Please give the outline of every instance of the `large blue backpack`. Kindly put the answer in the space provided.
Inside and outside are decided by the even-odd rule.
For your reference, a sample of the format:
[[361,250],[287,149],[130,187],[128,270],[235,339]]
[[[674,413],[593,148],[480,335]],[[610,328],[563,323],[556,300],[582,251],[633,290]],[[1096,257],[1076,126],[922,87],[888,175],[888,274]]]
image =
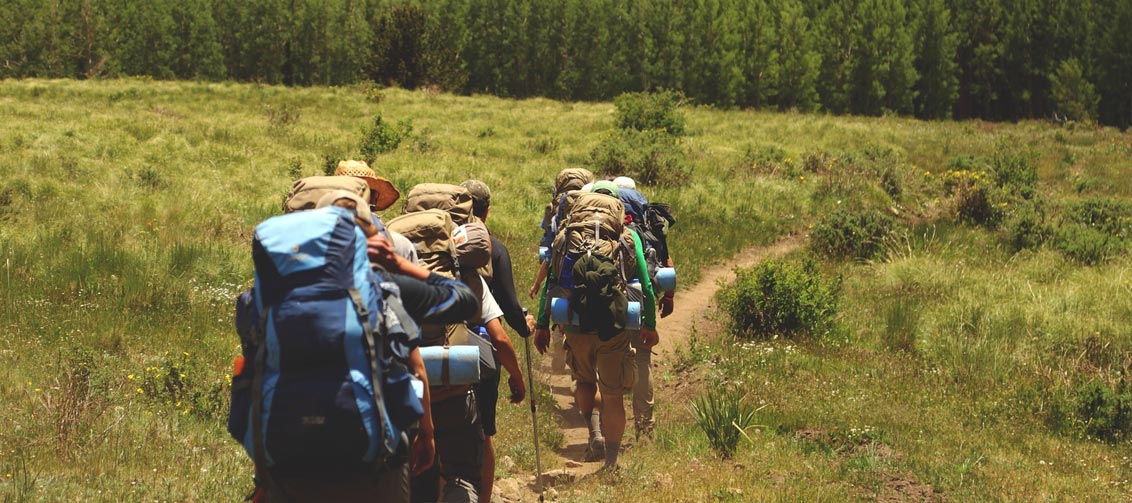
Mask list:
[[251,327],[241,331],[245,366],[234,379],[229,430],[257,464],[257,471],[308,473],[368,464],[391,466],[404,460],[408,441],[406,430],[424,413],[406,368],[401,362],[408,354],[391,355],[386,338],[397,317],[386,312],[391,286],[371,271],[366,251],[366,237],[354,222],[352,211],[333,206],[274,217],[257,226],[253,243],[256,286],[237,303],[237,326]]

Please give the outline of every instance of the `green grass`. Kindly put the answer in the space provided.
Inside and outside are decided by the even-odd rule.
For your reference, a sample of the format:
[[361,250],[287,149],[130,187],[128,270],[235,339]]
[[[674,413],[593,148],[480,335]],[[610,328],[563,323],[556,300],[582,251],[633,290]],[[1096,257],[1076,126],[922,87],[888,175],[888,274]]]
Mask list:
[[[695,423],[688,403],[704,389],[700,383],[676,394],[660,393],[657,440],[632,447],[620,476],[584,480],[559,492],[569,501],[733,501],[841,501],[882,499],[897,487],[925,488],[952,501],[1116,501],[1129,499],[1129,442],[1109,444],[1082,436],[1071,411],[1075,390],[1092,379],[1115,385],[1129,368],[1132,301],[1127,245],[1093,267],[1071,261],[1050,244],[1014,254],[1000,229],[953,224],[938,180],[956,155],[990,158],[1005,141],[1033,151],[1039,192],[1055,213],[1080,198],[1126,200],[1132,193],[1126,174],[1132,137],[1109,129],[1061,129],[1041,123],[925,122],[892,118],[836,117],[692,108],[682,142],[691,176],[684,187],[642,187],[652,199],[672,203],[678,219],[672,239],[683,285],[692,284],[703,269],[745,247],[806,230],[837,207],[890,213],[900,225],[870,262],[823,262],[823,268],[844,278],[838,330],[826,339],[736,344],[728,335],[701,332],[681,371],[658,372],[668,384],[691,377],[741,386],[759,412],[732,459],[720,461]],[[403,190],[423,181],[485,180],[496,194],[489,224],[513,253],[520,292],[533,279],[539,219],[558,169],[582,165],[614,124],[614,105],[456,96],[388,88],[380,105],[368,100],[365,87],[289,89],[255,84],[37,80],[0,82],[0,306],[0,495],[13,501],[237,501],[251,488],[251,463],[224,429],[225,385],[239,343],[231,327],[232,298],[252,276],[249,245],[252,226],[276,212],[294,176],[323,174],[326,158],[357,157],[363,130],[379,112],[388,122],[411,121],[412,132],[395,151],[379,155],[373,167]],[[500,454],[513,457],[516,475],[534,466],[527,408],[500,404]],[[547,447],[560,442],[548,396],[541,397],[540,434]],[[172,372],[185,374],[182,387],[157,387]]]

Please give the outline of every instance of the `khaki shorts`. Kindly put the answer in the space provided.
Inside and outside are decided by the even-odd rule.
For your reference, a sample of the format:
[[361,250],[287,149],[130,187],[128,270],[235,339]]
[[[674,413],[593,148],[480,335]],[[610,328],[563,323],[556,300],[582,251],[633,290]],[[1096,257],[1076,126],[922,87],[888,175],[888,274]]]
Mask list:
[[565,335],[567,348],[566,360],[571,369],[572,379],[580,383],[596,383],[601,393],[621,395],[631,392],[636,380],[636,367],[635,352],[630,343],[631,335],[627,330],[607,341],[601,341],[595,333],[574,333],[568,330]]

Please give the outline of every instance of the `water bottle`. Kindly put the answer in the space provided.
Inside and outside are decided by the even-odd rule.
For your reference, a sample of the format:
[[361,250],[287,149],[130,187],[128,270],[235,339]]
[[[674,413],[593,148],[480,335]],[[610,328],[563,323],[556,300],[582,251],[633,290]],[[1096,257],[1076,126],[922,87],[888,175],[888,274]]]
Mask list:
[[643,302],[644,300],[643,288],[639,279],[634,278],[629,280],[626,291],[627,300],[631,302]]
[[485,327],[481,325],[477,329],[477,334],[482,338],[485,340],[490,340],[486,327]]

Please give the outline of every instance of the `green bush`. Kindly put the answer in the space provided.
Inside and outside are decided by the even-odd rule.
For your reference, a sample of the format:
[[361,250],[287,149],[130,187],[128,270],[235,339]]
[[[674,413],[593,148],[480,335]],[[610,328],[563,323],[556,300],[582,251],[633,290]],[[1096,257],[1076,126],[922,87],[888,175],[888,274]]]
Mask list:
[[1077,391],[1075,399],[1076,417],[1085,435],[1109,442],[1116,442],[1128,437],[1132,430],[1132,392],[1123,381],[1115,389],[1099,381],[1093,381],[1080,387]]
[[633,178],[639,183],[647,185],[676,186],[685,181],[689,174],[685,153],[676,138],[657,130],[638,131],[634,130],[626,130],[618,132],[604,140],[591,152],[589,162],[594,171],[601,175],[625,175]]
[[1122,243],[1117,239],[1105,233],[1092,228],[1079,225],[1070,224],[1062,227],[1059,232],[1055,242],[1057,248],[1070,259],[1085,265],[1093,265],[1101,263],[1116,254],[1117,249]]
[[842,209],[838,209],[815,224],[811,234],[811,247],[817,252],[832,258],[848,258],[866,260],[872,258],[881,250],[883,241],[892,231],[893,225],[892,220],[879,211],[852,212]]
[[1107,199],[1089,199],[1069,204],[1064,214],[1068,220],[1088,227],[1113,237],[1122,238],[1132,237],[1132,203]]
[[1001,202],[993,201],[998,194],[990,180],[990,176],[984,171],[974,171],[966,169],[950,169],[941,177],[944,191],[951,199],[952,209],[955,219],[960,222],[991,227],[996,226],[1001,219],[1003,214],[1002,209],[1006,207],[1005,201]]
[[705,434],[712,448],[724,458],[731,458],[736,451],[740,437],[746,437],[746,430],[753,425],[756,411],[748,404],[743,402],[741,394],[736,390],[717,384],[691,404],[696,417],[696,423]]
[[1037,249],[1050,237],[1051,231],[1046,221],[1044,212],[1041,207],[1031,202],[1031,204],[1023,204],[1016,208],[1005,224],[1007,235],[1007,240],[1014,252],[1028,249]]
[[833,330],[838,309],[841,284],[840,276],[829,281],[821,275],[814,260],[807,258],[799,263],[795,262],[768,260],[751,269],[737,269],[737,281],[732,285],[721,289],[718,295],[719,304],[727,315],[732,329],[740,338],[772,338],[778,336],[793,338],[804,336],[824,336]]
[[1036,186],[1038,179],[1037,172],[1033,162],[1034,154],[1006,143],[1000,143],[991,158],[990,167],[994,177],[995,186],[1005,189],[1008,193],[1027,199],[1033,198],[1036,194]]
[[360,150],[362,158],[368,163],[372,165],[377,155],[394,150],[398,147],[404,138],[408,137],[412,130],[411,122],[406,120],[400,121],[394,126],[385,121],[381,114],[377,114],[374,118],[371,126],[363,129]]
[[660,91],[658,92],[641,92],[625,93],[616,97],[613,102],[617,110],[616,125],[620,130],[651,131],[660,131],[675,136],[682,136],[685,132],[685,116],[679,109],[685,98],[681,93],[674,91]]

